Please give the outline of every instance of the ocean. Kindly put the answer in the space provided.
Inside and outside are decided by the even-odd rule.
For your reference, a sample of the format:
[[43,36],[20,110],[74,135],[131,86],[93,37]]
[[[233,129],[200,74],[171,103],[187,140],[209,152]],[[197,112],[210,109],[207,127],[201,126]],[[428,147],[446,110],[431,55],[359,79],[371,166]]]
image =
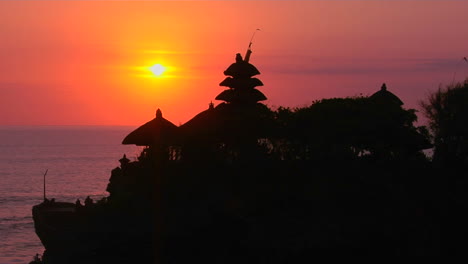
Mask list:
[[120,165],[118,161],[125,153],[130,160],[135,160],[140,151],[141,147],[121,145],[123,138],[136,127],[127,127],[71,126],[69,127],[0,127],[0,264],[29,263],[36,253],[42,254],[44,249],[34,230],[34,225],[32,217],[32,206],[41,203],[43,199],[43,175],[48,170],[46,177],[46,195],[48,199],[54,198],[58,201],[74,202],[79,198],[82,202],[88,195],[95,200],[107,195],[106,188],[112,169]]

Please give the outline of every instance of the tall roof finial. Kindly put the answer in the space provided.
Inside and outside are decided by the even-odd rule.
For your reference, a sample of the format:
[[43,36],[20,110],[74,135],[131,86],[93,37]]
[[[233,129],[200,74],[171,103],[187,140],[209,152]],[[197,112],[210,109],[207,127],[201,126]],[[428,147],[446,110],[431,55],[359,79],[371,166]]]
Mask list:
[[239,63],[243,61],[242,57],[240,53],[237,53],[236,56],[236,60],[235,58],[237,64],[238,63]]
[[386,91],[387,89],[386,85],[384,82],[381,87],[381,90]]
[[162,111],[158,108],[156,112],[156,118],[162,118]]
[[252,42],[255,35],[257,31],[260,31],[260,29],[256,29],[253,34],[249,43],[248,47],[244,60],[245,62],[249,62],[250,56],[252,52],[251,49]]

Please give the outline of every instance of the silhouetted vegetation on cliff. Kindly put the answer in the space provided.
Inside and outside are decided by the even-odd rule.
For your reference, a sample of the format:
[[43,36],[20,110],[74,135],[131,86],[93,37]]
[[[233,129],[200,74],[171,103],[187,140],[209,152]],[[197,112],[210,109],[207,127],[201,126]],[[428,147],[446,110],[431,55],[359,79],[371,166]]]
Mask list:
[[430,95],[426,101],[421,102],[424,113],[429,120],[429,126],[433,135],[434,147],[434,163],[443,166],[454,166],[467,165],[468,159],[468,79],[464,82],[449,85],[445,88],[440,88],[435,92]]

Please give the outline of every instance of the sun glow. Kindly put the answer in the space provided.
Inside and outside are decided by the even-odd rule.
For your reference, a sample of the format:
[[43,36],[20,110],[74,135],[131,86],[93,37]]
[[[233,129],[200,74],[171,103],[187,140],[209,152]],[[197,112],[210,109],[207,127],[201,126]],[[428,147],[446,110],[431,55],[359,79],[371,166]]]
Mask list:
[[158,77],[162,75],[166,70],[166,69],[163,65],[159,64],[156,64],[150,67],[149,68],[149,69],[154,75]]

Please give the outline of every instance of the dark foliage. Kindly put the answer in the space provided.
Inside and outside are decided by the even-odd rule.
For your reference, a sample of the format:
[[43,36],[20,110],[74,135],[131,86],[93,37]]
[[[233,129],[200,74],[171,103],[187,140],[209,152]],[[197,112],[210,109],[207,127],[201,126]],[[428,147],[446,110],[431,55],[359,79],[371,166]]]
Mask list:
[[426,101],[421,102],[424,113],[429,120],[429,126],[433,136],[434,144],[434,162],[441,166],[453,165],[454,166],[467,165],[468,161],[468,79],[463,83],[458,83],[449,85],[445,88],[440,88],[429,96]]
[[357,97],[355,98],[343,98],[325,99],[315,102],[309,107],[292,109],[279,108],[275,114],[278,125],[281,129],[283,138],[272,141],[277,147],[276,151],[284,158],[306,159],[339,158],[355,159],[360,158],[371,158],[384,160],[421,157],[421,150],[430,147],[427,134],[423,133],[425,127],[417,127],[413,125],[417,118],[413,109],[407,110],[396,104],[382,104],[366,97]]

